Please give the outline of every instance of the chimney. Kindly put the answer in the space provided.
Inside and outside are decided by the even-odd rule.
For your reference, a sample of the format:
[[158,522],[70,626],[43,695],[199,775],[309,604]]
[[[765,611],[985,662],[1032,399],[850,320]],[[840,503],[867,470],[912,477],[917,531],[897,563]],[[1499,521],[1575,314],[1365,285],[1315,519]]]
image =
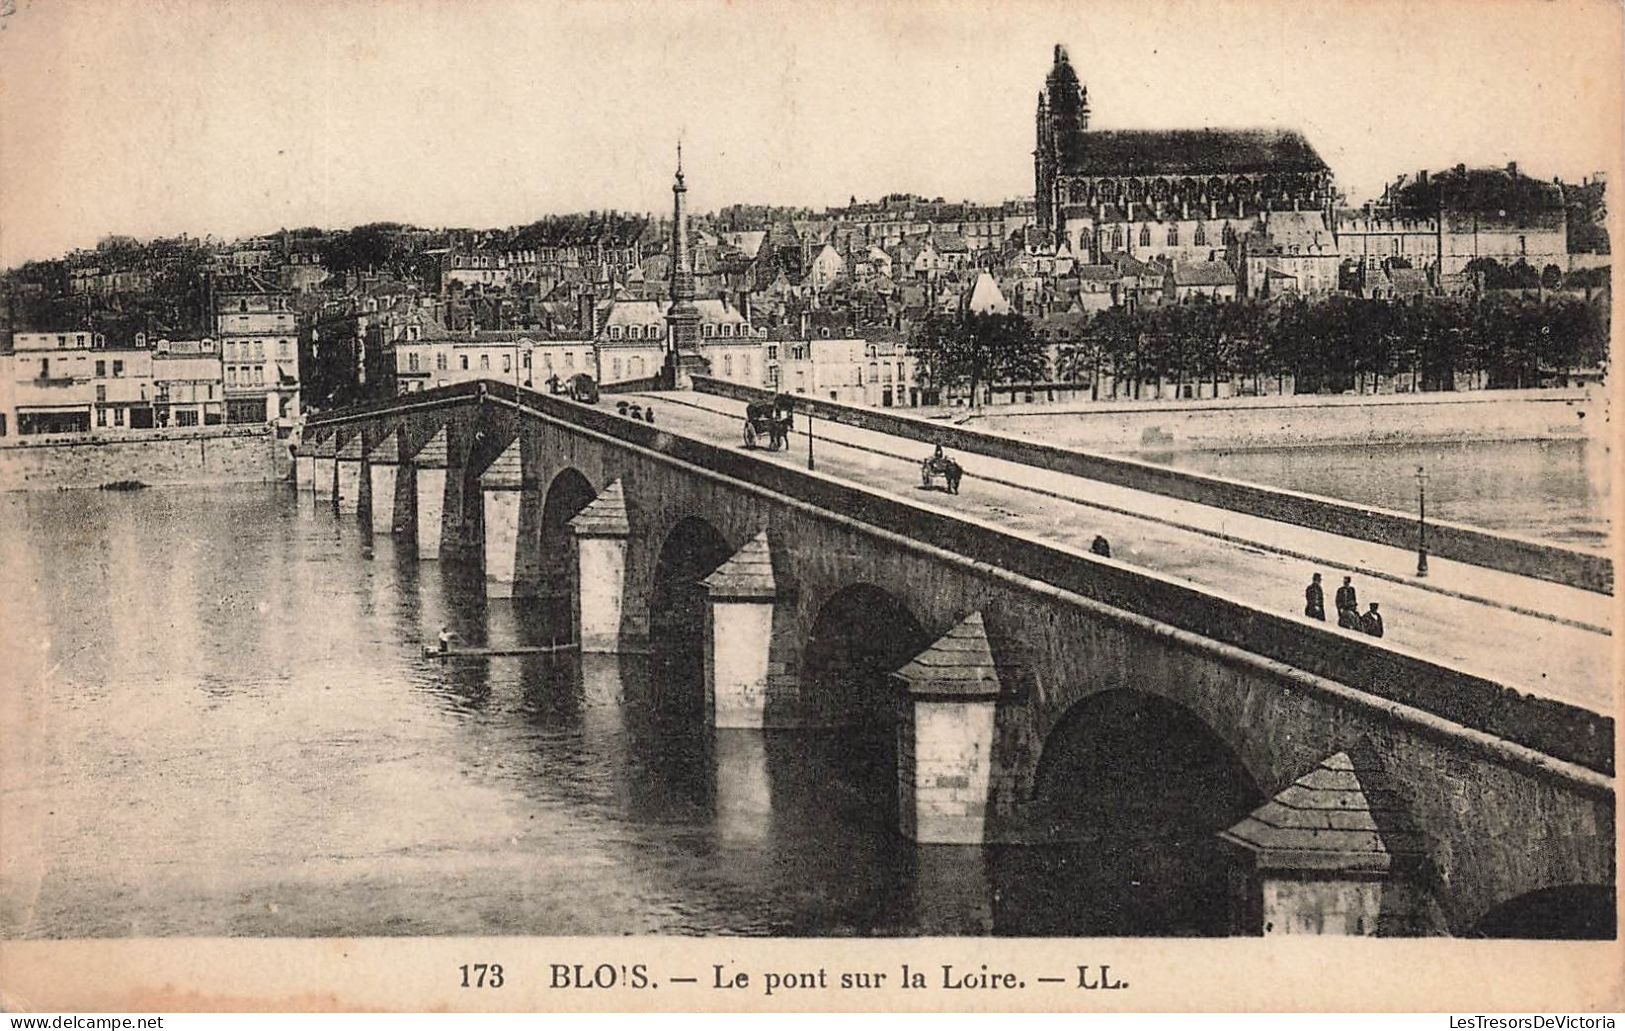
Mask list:
[[1130,223],[1134,220],[1135,210],[1135,201],[1129,200],[1127,208],[1127,219]]
[[1209,219],[1216,219],[1217,215],[1217,204],[1216,199],[1210,198],[1209,201]]
[[1509,175],[1516,176],[1518,173],[1517,161],[1509,161],[1506,167],[1506,170]]
[[1182,197],[1181,202],[1181,220],[1189,220],[1189,206],[1188,199]]

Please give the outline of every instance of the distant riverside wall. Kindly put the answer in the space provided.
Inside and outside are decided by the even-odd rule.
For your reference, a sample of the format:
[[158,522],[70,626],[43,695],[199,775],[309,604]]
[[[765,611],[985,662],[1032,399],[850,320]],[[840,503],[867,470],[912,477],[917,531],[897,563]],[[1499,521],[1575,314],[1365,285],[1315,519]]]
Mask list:
[[[1169,468],[1127,458],[1088,453],[987,431],[796,395],[797,409],[831,421],[1042,468],[1387,545],[1409,549],[1416,546],[1416,520],[1408,514]],[[1613,565],[1606,556],[1433,519],[1427,524],[1430,554],[1604,593],[1612,593]],[[692,380],[697,391],[740,400],[759,400],[771,397],[771,392],[696,375]]]
[[136,431],[116,436],[53,436],[24,440],[10,438],[0,445],[0,491],[93,488],[119,481],[137,481],[149,485],[267,482],[284,478],[289,467],[285,442],[277,440],[271,426]]
[[[969,423],[977,428],[1038,438],[1054,444],[1123,453],[1140,451],[1221,450],[1307,446],[1585,438],[1605,434],[1606,399],[1602,392],[1571,389],[1355,396],[1305,396],[1151,403],[1125,401],[1061,407],[1032,405],[1013,412],[1002,406],[988,406]],[[966,409],[951,409],[955,418],[964,418]]]

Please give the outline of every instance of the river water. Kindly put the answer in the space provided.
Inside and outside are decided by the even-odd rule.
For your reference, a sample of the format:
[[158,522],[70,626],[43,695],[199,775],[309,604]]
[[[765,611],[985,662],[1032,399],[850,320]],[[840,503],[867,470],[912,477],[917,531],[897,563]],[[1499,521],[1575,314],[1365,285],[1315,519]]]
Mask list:
[[471,641],[540,642],[554,635],[554,616],[527,602],[485,601],[480,573],[452,562],[423,562],[283,487],[0,494],[0,619],[11,669],[0,710],[0,937],[730,933],[791,935],[1044,934],[1216,934],[1227,928],[1211,841],[1020,848],[917,847],[896,836],[893,752],[888,731],[711,732],[651,659],[559,656],[425,662],[418,645],[447,624]]
[[1139,454],[1135,457],[1185,469],[1405,512],[1418,510],[1417,468],[1427,470],[1426,501],[1429,516],[1529,537],[1589,548],[1606,549],[1610,527],[1610,451],[1600,440],[1572,439],[1493,442],[1454,442],[1356,447],[1340,445],[1260,449],[1190,451]]

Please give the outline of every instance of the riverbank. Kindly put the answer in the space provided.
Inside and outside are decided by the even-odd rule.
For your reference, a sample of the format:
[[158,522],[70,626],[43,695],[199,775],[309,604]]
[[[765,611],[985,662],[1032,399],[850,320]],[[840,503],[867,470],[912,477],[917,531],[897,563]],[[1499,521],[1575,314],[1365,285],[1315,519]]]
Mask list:
[[115,435],[72,434],[10,439],[0,445],[0,492],[94,488],[115,483],[136,483],[153,486],[270,482],[287,478],[291,469],[286,443],[277,439],[272,426],[260,425],[136,431]]
[[944,409],[938,416],[969,427],[1017,435],[1060,446],[1118,453],[1266,449],[1298,447],[1547,440],[1593,440],[1604,444],[1611,416],[1604,390],[1566,389],[1352,396],[1305,395],[1199,401],[1135,402],[1091,402],[998,406],[970,415],[963,409]]

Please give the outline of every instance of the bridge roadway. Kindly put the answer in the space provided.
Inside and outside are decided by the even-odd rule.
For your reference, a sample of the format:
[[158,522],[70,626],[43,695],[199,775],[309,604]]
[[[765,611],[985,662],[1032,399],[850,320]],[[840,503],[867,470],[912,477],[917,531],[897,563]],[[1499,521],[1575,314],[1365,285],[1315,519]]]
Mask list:
[[[1345,570],[1355,577],[1363,611],[1369,601],[1378,601],[1386,629],[1381,645],[1533,694],[1612,716],[1611,637],[1604,629],[1611,615],[1610,598],[1593,592],[1451,561],[1431,559],[1429,580],[1414,579],[1416,553],[980,455],[956,455],[966,470],[959,496],[920,488],[919,465],[928,448],[916,441],[818,419],[813,426],[816,471],[921,505],[1083,551],[1099,533],[1111,542],[1113,560],[1190,583],[1253,607],[1303,619],[1303,592],[1312,571],[1322,571],[1328,606]],[[679,392],[606,396],[605,405],[625,397],[653,407],[658,427],[716,445],[742,448],[743,402],[706,394]],[[792,447],[775,453],[759,447],[754,453],[761,461],[806,465],[807,419],[798,412]]]

